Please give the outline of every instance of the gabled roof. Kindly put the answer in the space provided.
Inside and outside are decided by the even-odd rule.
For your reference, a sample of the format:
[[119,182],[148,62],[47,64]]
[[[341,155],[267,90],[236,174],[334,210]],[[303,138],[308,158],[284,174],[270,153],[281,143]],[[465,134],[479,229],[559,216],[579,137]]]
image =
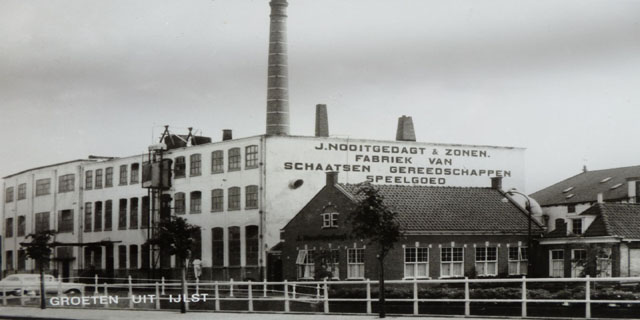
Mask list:
[[640,166],[633,166],[629,167],[625,167],[583,172],[536,192],[530,195],[542,206],[570,204],[592,202],[597,201],[597,195],[602,192],[604,200],[617,200],[627,197],[627,178],[633,178],[640,177]]
[[[528,229],[528,218],[526,213],[499,190],[490,188],[466,187],[437,187],[390,185],[375,185],[384,197],[384,202],[398,212],[397,217],[404,231],[475,231],[505,233],[526,233]],[[355,199],[362,199],[362,195],[358,193],[358,185],[350,184],[338,184],[339,188]],[[543,230],[535,221],[532,225],[534,233]]]
[[612,236],[630,239],[640,239],[640,204],[632,203],[597,203],[579,215],[597,215],[597,217],[585,232],[584,237],[595,236]]

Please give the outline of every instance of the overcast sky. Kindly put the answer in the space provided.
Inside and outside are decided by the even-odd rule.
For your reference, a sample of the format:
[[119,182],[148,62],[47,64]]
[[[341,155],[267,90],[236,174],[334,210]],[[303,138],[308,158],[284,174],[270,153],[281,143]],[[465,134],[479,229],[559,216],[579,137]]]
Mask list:
[[[331,135],[394,140],[398,116],[413,115],[418,141],[433,142],[526,147],[527,192],[532,192],[580,172],[583,165],[596,169],[640,164],[640,125],[640,1],[551,1],[299,0],[290,0],[288,25],[290,78],[291,132],[297,135],[313,135],[315,103],[328,104]],[[0,176],[29,168],[93,155],[126,156],[144,152],[166,123],[180,133],[190,126],[219,141],[222,129],[232,128],[236,138],[265,132],[266,85],[269,11],[268,0],[137,1],[17,1],[0,1],[0,128],[4,142],[0,154]]]

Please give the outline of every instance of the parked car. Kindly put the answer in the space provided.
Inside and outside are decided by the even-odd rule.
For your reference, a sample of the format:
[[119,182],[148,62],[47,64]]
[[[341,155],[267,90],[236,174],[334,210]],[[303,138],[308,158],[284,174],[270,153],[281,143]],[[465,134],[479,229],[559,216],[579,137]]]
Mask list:
[[[0,281],[0,295],[3,291],[8,295],[35,294],[40,291],[40,274],[13,274],[6,277]],[[61,282],[52,275],[44,275],[45,285],[45,292],[49,294],[57,294],[59,290],[65,294],[79,294],[84,291],[84,284],[68,282]]]

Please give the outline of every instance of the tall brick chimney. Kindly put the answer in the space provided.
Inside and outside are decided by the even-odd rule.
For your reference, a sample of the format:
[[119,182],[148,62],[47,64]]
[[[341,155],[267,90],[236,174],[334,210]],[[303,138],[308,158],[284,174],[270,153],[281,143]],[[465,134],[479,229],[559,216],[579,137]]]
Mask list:
[[329,135],[328,121],[327,108],[326,104],[317,104],[316,107],[315,130],[315,137],[328,137]]
[[396,136],[396,141],[416,141],[415,133],[413,124],[412,117],[404,115],[398,119],[398,124]]
[[286,9],[288,5],[287,0],[271,0],[270,5],[271,9],[270,20],[269,52],[268,63],[268,87],[267,100],[266,135],[289,135],[289,107],[288,84],[288,66],[286,34]]

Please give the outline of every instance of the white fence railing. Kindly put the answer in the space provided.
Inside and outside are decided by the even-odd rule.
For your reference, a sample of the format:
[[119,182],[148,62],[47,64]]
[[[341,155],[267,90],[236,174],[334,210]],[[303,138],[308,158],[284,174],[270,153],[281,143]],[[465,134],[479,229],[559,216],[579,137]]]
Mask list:
[[[180,280],[161,280],[137,282],[132,277],[120,279],[119,283],[110,283],[114,279],[100,279],[96,276],[80,295],[68,297],[65,301],[69,302],[89,300],[95,303],[66,304],[70,306],[139,309],[166,309],[170,303],[176,306],[179,298],[187,300],[187,306],[196,303],[206,303],[199,310],[223,311],[221,304],[230,301],[242,301],[246,311],[254,312],[256,303],[266,303],[272,308],[268,311],[291,312],[293,303],[304,303],[316,307],[311,312],[331,313],[331,304],[365,304],[363,313],[371,314],[377,302],[379,282],[370,280],[348,281],[290,281],[274,282],[260,281],[188,282],[185,292],[180,292]],[[391,295],[386,300],[389,304],[397,303],[407,307],[412,306],[412,314],[419,316],[421,307],[430,303],[444,303],[445,307],[452,304],[463,305],[463,315],[468,316],[472,315],[472,304],[520,304],[520,316],[525,317],[529,316],[528,307],[533,304],[576,305],[584,305],[584,318],[592,318],[592,306],[597,304],[615,306],[619,308],[636,308],[640,306],[640,277],[624,278],[524,278],[486,279],[467,279],[389,280],[385,281],[387,289],[398,288],[402,289],[402,294]],[[565,296],[553,295],[543,298],[531,298],[533,291],[538,287],[555,285],[556,290],[564,284],[565,292],[573,291]],[[511,297],[474,297],[478,292],[495,288],[510,289]],[[6,288],[2,288],[2,304],[7,305],[9,300],[18,299],[23,306],[39,297],[36,295],[11,297],[7,295]],[[626,286],[625,298],[609,299],[602,292]],[[426,291],[435,288],[442,288],[455,296],[424,297]],[[115,306],[111,303],[97,303],[95,297],[117,297]],[[48,305],[59,306],[55,304],[51,299]],[[62,295],[59,284],[57,295]],[[513,293],[518,291],[518,296],[514,297]],[[345,290],[351,294],[344,294]]]

